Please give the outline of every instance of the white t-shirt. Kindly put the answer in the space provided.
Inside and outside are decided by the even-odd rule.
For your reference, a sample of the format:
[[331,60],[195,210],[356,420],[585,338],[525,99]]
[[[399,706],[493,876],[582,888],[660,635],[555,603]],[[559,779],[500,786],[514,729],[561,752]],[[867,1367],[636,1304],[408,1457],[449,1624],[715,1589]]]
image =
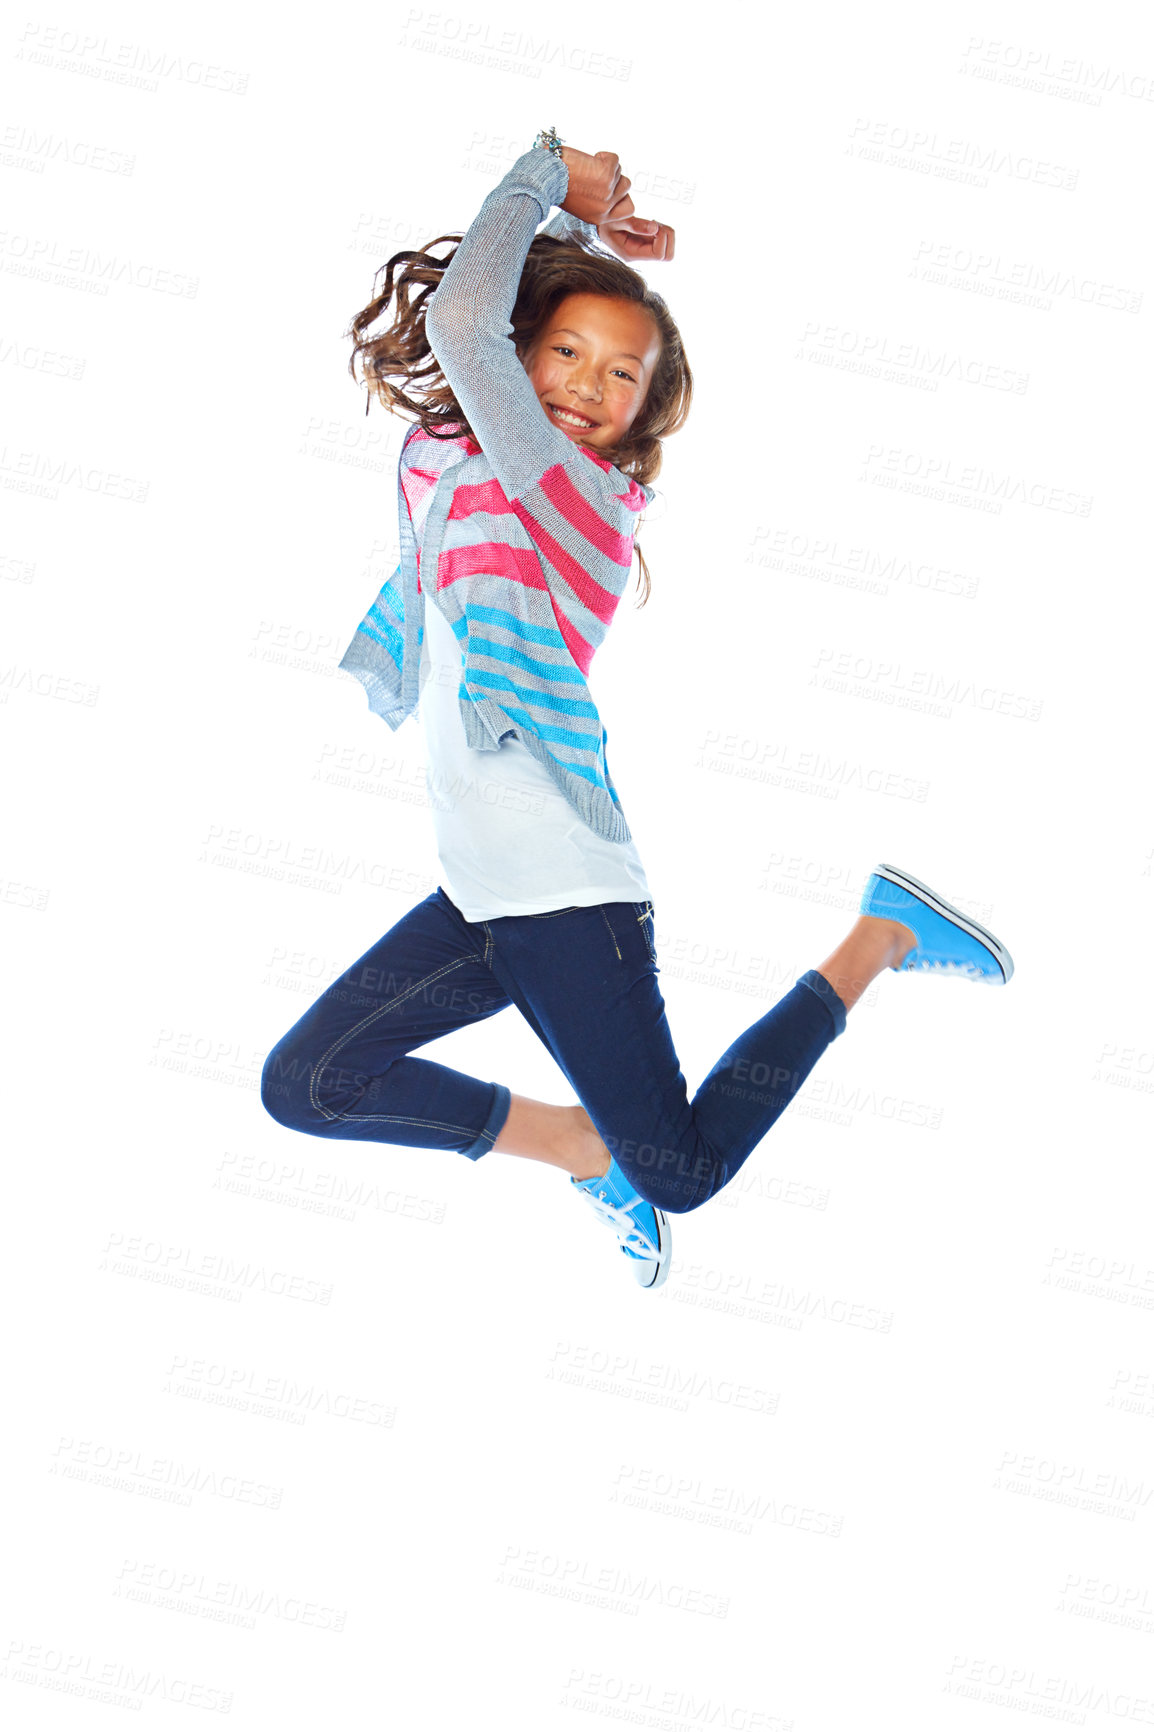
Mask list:
[[[587,825],[543,765],[519,739],[507,737],[496,751],[478,751],[468,746],[460,713],[461,652],[451,626],[425,591],[419,705],[428,759],[426,776],[444,891],[469,922],[613,901],[641,902],[651,896],[635,841],[615,842],[601,837]],[[419,544],[443,458],[437,441],[419,441],[420,459],[401,479]]]

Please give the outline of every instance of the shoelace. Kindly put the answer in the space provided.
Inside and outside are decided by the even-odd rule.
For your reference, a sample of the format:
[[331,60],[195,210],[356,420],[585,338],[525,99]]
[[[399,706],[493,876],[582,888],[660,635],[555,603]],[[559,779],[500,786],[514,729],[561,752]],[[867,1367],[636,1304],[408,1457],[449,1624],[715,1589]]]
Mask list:
[[616,1207],[593,1191],[583,1193],[601,1219],[614,1228],[622,1247],[628,1254],[650,1260],[658,1258],[658,1249],[642,1231],[627,1209]]
[[948,974],[954,974],[974,978],[985,978],[984,974],[975,963],[944,960],[923,960],[914,967],[927,971],[932,970]]

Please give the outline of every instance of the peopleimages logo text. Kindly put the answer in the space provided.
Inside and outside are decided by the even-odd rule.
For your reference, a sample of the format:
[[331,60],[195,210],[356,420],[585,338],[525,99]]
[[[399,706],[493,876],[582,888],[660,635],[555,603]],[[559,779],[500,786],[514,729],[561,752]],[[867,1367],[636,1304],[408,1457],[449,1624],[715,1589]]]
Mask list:
[[503,56],[524,61],[539,69],[559,66],[565,69],[623,81],[629,78],[633,63],[602,51],[535,36],[514,28],[496,29],[486,20],[439,10],[410,7],[403,23],[400,40],[401,45],[424,46],[419,40],[422,36],[438,43],[451,44],[457,49]]

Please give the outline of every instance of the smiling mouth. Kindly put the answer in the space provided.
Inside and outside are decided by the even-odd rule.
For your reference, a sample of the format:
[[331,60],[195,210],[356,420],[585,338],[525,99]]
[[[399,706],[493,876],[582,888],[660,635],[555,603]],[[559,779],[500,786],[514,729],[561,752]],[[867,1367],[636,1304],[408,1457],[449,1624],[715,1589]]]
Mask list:
[[545,406],[562,424],[579,428],[585,430],[596,427],[599,423],[575,411],[546,402]]

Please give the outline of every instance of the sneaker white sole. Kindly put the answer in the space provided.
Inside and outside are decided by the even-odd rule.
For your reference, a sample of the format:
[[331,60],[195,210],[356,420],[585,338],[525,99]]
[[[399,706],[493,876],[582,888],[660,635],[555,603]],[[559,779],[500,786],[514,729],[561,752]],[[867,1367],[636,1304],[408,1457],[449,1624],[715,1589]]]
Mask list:
[[882,864],[873,868],[878,877],[887,879],[900,887],[918,895],[935,912],[949,919],[992,952],[1002,970],[1004,984],[1009,982],[1015,968],[1009,951],[991,932],[944,900],[941,896],[911,874],[891,865]]
[[[650,1291],[662,1285],[668,1275],[671,1258],[671,1233],[665,1213],[652,1204],[657,1230],[659,1256],[657,1260],[639,1260],[638,1285]],[[643,1279],[639,1277],[648,1271],[652,1271],[652,1279]]]

